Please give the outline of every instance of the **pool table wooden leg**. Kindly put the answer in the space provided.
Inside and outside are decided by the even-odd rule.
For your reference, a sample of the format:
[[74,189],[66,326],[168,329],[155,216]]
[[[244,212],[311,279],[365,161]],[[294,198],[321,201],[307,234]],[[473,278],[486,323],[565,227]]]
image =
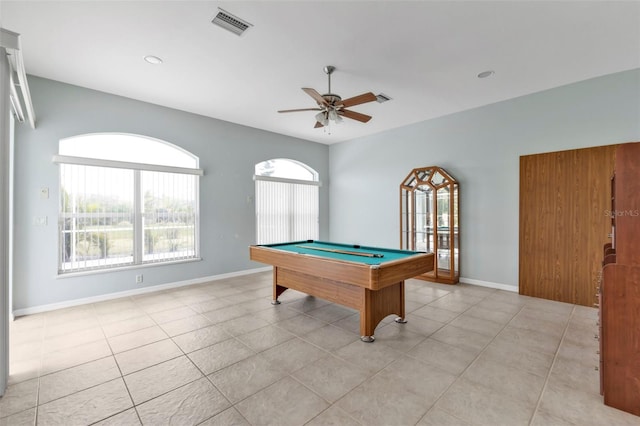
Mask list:
[[274,266],[273,269],[273,294],[272,305],[278,305],[281,303],[278,299],[279,296],[286,290],[287,290],[287,287],[284,287],[277,284],[278,276],[278,268]]
[[400,316],[395,320],[400,323],[406,323],[405,315],[404,292],[404,280],[395,284],[376,291],[364,289],[364,298],[363,305],[360,310],[360,328],[361,340],[369,343],[375,341],[374,334],[375,329],[382,319],[389,315],[394,314]]

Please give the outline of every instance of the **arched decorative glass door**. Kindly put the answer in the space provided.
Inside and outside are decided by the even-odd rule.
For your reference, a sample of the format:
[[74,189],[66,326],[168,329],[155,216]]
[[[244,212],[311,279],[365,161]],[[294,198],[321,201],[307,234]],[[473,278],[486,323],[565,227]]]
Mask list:
[[408,250],[434,252],[435,256],[434,270],[416,278],[442,283],[454,284],[459,281],[459,185],[457,181],[442,168],[435,166],[413,169],[400,185],[400,248]]

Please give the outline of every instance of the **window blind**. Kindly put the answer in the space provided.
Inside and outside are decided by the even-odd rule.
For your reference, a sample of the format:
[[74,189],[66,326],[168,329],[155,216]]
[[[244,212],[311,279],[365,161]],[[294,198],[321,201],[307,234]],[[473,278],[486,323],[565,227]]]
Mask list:
[[60,164],[61,203],[59,217],[60,247],[59,274],[64,273],[114,268],[138,264],[185,260],[197,258],[198,238],[197,232],[198,216],[198,175],[182,174],[66,164]]
[[283,179],[275,180],[268,179],[264,180],[256,177],[255,183],[256,187],[256,244],[265,244],[310,239],[317,239],[319,235],[319,188],[317,182],[287,181]]

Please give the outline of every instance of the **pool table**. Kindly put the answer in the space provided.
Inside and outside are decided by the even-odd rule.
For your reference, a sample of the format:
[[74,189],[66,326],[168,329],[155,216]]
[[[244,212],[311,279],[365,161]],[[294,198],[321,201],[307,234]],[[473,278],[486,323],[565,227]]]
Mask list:
[[433,270],[434,262],[434,253],[429,253],[326,242],[311,240],[293,242],[250,246],[250,259],[258,262],[273,265],[273,304],[279,304],[278,297],[289,288],[358,310],[360,314],[360,331],[361,339],[366,342],[374,342],[374,329],[382,319],[391,314],[397,315],[396,322],[405,323],[404,280],[408,279]]

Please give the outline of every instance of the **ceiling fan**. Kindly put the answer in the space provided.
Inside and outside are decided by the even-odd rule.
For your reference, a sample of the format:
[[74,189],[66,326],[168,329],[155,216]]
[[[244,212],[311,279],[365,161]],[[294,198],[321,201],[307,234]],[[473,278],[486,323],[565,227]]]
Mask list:
[[343,100],[340,96],[331,92],[331,75],[335,70],[335,66],[325,66],[324,71],[328,77],[328,93],[322,95],[312,88],[301,88],[318,103],[318,108],[309,108],[285,110],[279,110],[278,113],[283,113],[305,111],[320,111],[315,115],[316,123],[314,128],[318,128],[326,126],[330,120],[337,122],[342,121],[342,117],[346,117],[358,121],[366,123],[373,117],[346,109],[349,107],[377,100],[377,96],[369,92]]

